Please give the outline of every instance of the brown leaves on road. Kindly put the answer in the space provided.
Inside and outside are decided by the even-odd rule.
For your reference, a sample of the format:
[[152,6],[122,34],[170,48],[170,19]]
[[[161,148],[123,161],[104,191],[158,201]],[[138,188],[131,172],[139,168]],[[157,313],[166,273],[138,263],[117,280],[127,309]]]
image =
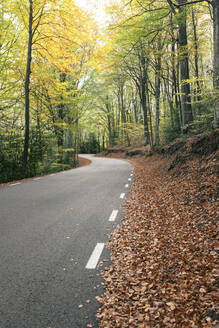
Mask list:
[[100,328],[120,327],[125,328],[160,328],[164,327],[179,328],[200,328],[211,327],[217,322],[216,307],[218,300],[218,293],[216,287],[216,259],[218,248],[216,237],[216,176],[213,169],[203,168],[201,174],[198,160],[191,160],[185,171],[181,167],[181,173],[177,172],[166,173],[161,169],[164,163],[157,154],[153,159],[137,159],[133,161],[135,168],[135,177],[129,197],[126,203],[126,215],[122,225],[118,226],[112,235],[108,245],[111,250],[113,265],[104,271],[106,292],[99,300],[102,304],[98,314]]

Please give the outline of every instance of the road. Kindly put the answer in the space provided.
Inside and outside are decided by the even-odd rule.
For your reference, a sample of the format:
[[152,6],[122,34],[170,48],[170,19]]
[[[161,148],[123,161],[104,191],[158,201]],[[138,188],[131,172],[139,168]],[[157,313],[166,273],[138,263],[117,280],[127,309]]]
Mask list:
[[132,167],[128,162],[115,159],[98,158],[91,155],[84,155],[93,162],[88,166],[34,179],[24,181],[18,184],[7,185],[0,188],[0,328],[86,328],[89,323],[96,328],[97,322],[95,317],[99,304],[94,297],[103,294],[102,280],[100,273],[100,263],[108,264],[109,254],[105,246],[109,234],[122,217],[122,204],[128,192]]

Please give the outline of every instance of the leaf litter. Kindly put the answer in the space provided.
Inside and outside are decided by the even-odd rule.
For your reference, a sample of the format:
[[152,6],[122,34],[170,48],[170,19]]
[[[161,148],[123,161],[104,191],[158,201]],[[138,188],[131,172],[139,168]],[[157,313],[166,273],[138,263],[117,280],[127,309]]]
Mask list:
[[100,328],[120,327],[125,328],[159,328],[163,327],[180,328],[209,328],[214,326],[218,321],[217,307],[219,294],[217,287],[218,280],[217,276],[218,272],[216,265],[218,247],[216,231],[217,206],[216,169],[216,163],[213,156],[200,164],[200,160],[196,158],[186,162],[184,167],[167,172],[166,162],[158,155],[145,159],[139,158],[132,160],[135,174],[128,200],[125,202],[126,214],[122,222],[111,235],[108,247],[111,251],[112,265],[102,271],[105,284],[105,294],[97,298],[101,305],[97,316]]

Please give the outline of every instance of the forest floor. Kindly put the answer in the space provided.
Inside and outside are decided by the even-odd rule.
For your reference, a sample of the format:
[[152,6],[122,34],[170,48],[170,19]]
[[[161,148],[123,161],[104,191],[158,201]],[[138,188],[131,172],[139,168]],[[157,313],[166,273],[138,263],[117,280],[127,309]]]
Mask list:
[[[219,132],[211,133],[197,136],[187,139],[178,140],[162,149],[160,154],[148,155],[146,149],[142,149],[143,153],[138,155],[130,160],[134,167],[134,178],[130,192],[125,205],[125,216],[122,222],[111,235],[108,247],[111,251],[112,265],[102,271],[105,285],[105,293],[98,300],[102,305],[97,315],[100,328],[110,328],[114,327],[129,328],[160,328],[164,327],[179,328],[195,328],[214,327],[218,322],[218,271],[216,266],[217,254],[219,249],[217,241],[217,200],[219,192],[217,184],[218,174],[217,160],[218,156]],[[127,158],[125,147],[120,153],[117,146],[115,153],[113,150],[105,152],[108,157]]]
[[[0,187],[7,185],[8,185],[20,182],[27,180],[31,180],[36,178],[39,177],[46,176],[54,173],[52,172],[50,173],[38,176],[34,176],[34,177],[27,178],[20,180],[12,181],[4,183],[0,183]],[[78,157],[78,165],[74,168],[70,169],[70,170],[81,167],[88,165],[92,162],[88,159],[80,157]],[[58,172],[53,172],[56,173],[60,173]]]

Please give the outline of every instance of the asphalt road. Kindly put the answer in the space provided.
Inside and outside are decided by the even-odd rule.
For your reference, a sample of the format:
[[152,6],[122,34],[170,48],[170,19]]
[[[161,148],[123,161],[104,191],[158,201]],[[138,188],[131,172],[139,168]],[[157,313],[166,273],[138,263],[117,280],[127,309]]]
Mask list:
[[[86,328],[88,323],[97,328],[97,323],[95,315],[99,305],[94,296],[103,294],[102,279],[100,275],[100,264],[102,260],[106,266],[109,255],[105,246],[100,256],[97,267],[90,269],[85,268],[97,244],[107,242],[109,234],[122,217],[122,207],[123,199],[119,198],[123,192],[127,195],[129,187],[127,185],[132,168],[130,164],[122,160],[98,158],[87,155],[83,157],[92,159],[92,163],[88,166],[36,179],[26,180],[19,184],[13,184],[0,187],[0,328]],[[118,214],[114,221],[110,223],[109,219],[113,210],[118,210]]]

